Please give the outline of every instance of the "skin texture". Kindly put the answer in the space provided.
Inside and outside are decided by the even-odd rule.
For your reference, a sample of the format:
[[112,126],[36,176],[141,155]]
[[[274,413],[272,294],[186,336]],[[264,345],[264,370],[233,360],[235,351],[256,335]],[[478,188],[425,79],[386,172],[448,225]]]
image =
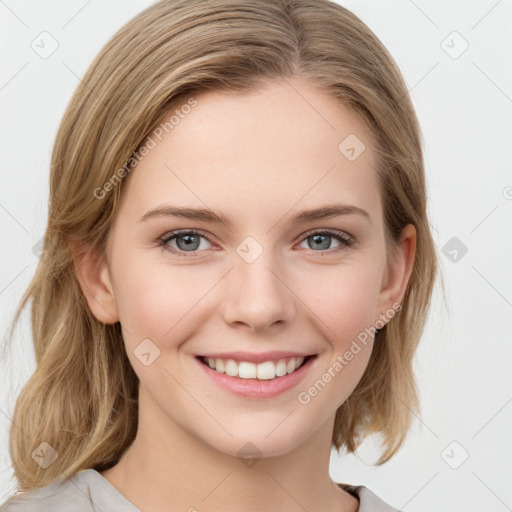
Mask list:
[[[404,228],[393,267],[386,262],[382,205],[377,183],[376,160],[370,132],[352,112],[302,79],[271,82],[251,95],[217,91],[196,95],[198,104],[149,153],[125,179],[122,201],[109,237],[106,261],[87,251],[76,257],[77,274],[92,312],[103,323],[121,322],[127,354],[139,379],[139,424],[136,440],[115,466],[101,474],[141,510],[256,511],[357,510],[358,501],[333,483],[328,470],[335,413],[360,380],[371,355],[373,337],[306,406],[297,401],[298,392],[307,390],[350,346],[354,339],[402,299],[414,258],[416,234],[412,224]],[[198,367],[194,357],[207,351],[246,351],[295,350],[318,355],[314,365],[299,386],[269,400],[244,399],[218,387]],[[222,212],[233,225],[163,216],[142,222],[138,220],[149,210],[165,203]],[[320,207],[333,203],[353,204],[369,212],[371,222],[356,214],[291,224],[289,220],[300,210]],[[201,229],[209,236],[187,253],[183,237],[166,243],[183,255],[168,252],[156,241],[174,230]],[[357,241],[349,248],[329,236],[319,250],[310,233],[327,228],[351,235]],[[365,143],[366,150],[351,162],[337,147],[351,133]],[[133,352],[144,339],[150,339],[161,354],[146,367]],[[264,252],[249,264],[236,250],[248,235],[255,239]],[[254,443],[262,457],[248,468],[236,454],[248,442]]]

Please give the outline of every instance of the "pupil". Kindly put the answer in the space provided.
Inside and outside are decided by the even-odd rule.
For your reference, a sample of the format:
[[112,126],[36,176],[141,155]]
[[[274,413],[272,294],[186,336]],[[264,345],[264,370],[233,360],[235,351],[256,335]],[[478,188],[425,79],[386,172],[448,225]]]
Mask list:
[[313,238],[315,242],[315,247],[317,248],[319,247],[324,249],[328,249],[330,245],[328,239],[331,237],[328,235],[313,235]]
[[[185,235],[181,235],[181,236],[177,238],[177,244],[181,250],[185,249],[186,250],[191,248],[196,250],[198,244],[197,237],[194,235],[187,234]],[[186,241],[184,247],[180,247],[180,241],[182,240]],[[193,247],[192,247],[194,243],[197,246]]]

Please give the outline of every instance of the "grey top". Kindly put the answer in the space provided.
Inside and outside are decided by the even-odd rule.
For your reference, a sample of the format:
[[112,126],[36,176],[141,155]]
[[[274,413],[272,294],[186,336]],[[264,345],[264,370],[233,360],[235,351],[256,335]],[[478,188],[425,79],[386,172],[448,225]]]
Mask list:
[[[93,469],[87,469],[81,471],[68,480],[63,479],[41,488],[13,495],[9,500],[0,506],[0,512],[137,512],[141,512],[97,471]],[[365,486],[354,486],[338,483],[340,487],[358,498],[360,503],[358,512],[401,512],[384,502]]]

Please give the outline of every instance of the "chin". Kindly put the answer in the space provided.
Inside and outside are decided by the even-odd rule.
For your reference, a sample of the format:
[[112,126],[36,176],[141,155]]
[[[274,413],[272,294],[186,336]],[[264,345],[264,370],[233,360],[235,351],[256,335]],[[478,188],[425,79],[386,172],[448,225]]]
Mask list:
[[[227,428],[233,437],[226,434],[220,438],[207,440],[203,438],[212,448],[216,450],[238,458],[243,462],[246,458],[254,458],[254,460],[266,457],[274,457],[287,454],[302,444],[308,437],[307,432],[290,429],[292,428],[291,418],[285,419],[281,418],[274,422],[274,426],[270,428],[260,429],[254,428],[250,430],[239,430],[237,431]],[[284,424],[288,422],[286,426]]]

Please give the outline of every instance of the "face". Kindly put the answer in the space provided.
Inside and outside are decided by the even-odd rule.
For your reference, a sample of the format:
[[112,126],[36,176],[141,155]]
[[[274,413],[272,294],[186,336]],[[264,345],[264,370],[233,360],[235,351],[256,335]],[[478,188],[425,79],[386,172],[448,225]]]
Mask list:
[[[96,316],[106,322],[121,321],[127,354],[140,381],[140,409],[159,417],[159,425],[177,425],[205,444],[224,453],[235,454],[249,440],[265,456],[283,454],[302,444],[329,421],[358,383],[369,361],[374,341],[370,328],[402,297],[406,265],[387,272],[382,204],[377,183],[377,162],[370,133],[353,113],[305,81],[274,82],[252,94],[215,91],[196,96],[197,105],[168,132],[152,138],[156,144],[125,179],[122,200],[108,241],[107,260],[89,303]],[[242,362],[240,366],[225,362],[224,371],[260,376],[249,380],[219,372],[200,360],[205,355]],[[271,379],[266,371],[282,373],[293,354],[305,357],[302,368]],[[209,216],[178,215],[175,209],[210,210]],[[321,209],[350,207],[326,217]],[[299,214],[318,209],[317,214]]]

